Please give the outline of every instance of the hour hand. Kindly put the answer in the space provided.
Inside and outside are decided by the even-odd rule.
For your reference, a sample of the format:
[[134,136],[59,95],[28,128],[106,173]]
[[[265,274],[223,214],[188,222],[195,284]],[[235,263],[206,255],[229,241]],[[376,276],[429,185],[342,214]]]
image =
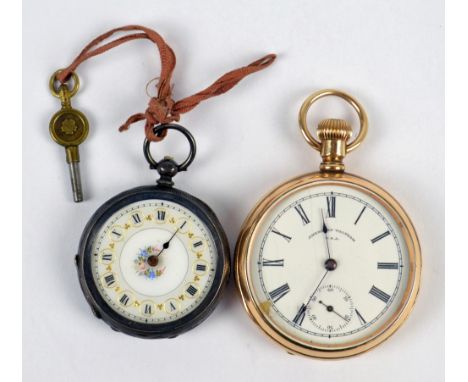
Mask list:
[[327,234],[328,230],[328,226],[327,228],[324,217],[323,209],[321,209],[322,223],[322,230],[324,234]]

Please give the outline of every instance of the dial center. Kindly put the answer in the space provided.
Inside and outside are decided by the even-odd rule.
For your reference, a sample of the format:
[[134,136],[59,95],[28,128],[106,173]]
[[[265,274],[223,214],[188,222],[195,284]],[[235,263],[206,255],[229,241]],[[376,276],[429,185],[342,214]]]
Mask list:
[[154,255],[152,255],[148,257],[147,260],[148,265],[152,267],[156,267],[158,265],[159,259],[158,261],[158,256]]
[[143,295],[153,297],[158,296],[162,296],[172,291],[181,285],[189,269],[189,259],[187,250],[180,238],[176,236],[172,239],[170,247],[164,249],[164,243],[166,243],[173,233],[169,230],[156,228],[147,228],[139,231],[127,239],[121,251],[120,260],[120,268],[123,278],[130,288]]
[[333,271],[337,268],[337,264],[336,260],[332,259],[327,259],[324,264],[327,271]]

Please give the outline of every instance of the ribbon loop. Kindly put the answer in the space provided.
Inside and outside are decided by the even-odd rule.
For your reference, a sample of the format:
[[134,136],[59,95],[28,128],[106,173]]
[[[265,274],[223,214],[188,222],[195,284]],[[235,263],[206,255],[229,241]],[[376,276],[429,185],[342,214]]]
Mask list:
[[[56,79],[64,84],[80,64],[88,59],[103,53],[126,42],[141,39],[147,39],[153,42],[158,48],[161,64],[161,71],[157,85],[157,97],[151,97],[145,112],[132,115],[127,120],[119,129],[119,131],[128,130],[131,124],[145,119],[145,130],[146,138],[150,141],[159,141],[165,138],[167,129],[160,135],[155,135],[152,128],[158,124],[179,121],[180,115],[191,110],[201,102],[212,97],[220,95],[228,91],[248,75],[264,69],[273,63],[276,58],[276,54],[269,54],[244,67],[236,69],[225,74],[204,90],[175,102],[172,97],[171,79],[176,63],[176,57],[172,49],[156,31],[139,25],[131,25],[113,29],[97,37],[88,44],[73,61],[69,66],[57,74]],[[134,31],[140,32],[126,35],[101,45],[100,44],[118,32],[127,32]]]

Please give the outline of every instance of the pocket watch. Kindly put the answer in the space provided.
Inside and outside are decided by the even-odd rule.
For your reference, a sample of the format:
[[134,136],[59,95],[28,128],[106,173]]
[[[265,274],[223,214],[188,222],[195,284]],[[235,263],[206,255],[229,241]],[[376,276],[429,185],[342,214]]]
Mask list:
[[178,172],[185,171],[194,159],[196,146],[193,136],[182,126],[174,124],[160,124],[153,129],[156,135],[170,129],[182,133],[190,143],[190,154],[183,163],[178,164],[169,156],[157,162],[149,151],[150,141],[144,140],[144,154],[152,169],[156,169],[160,176],[156,185],[138,187],[121,193],[110,199],[95,212],[86,226],[82,235],[76,260],[80,284],[87,301],[95,315],[116,330],[133,336],[147,338],[169,338],[174,337],[200,324],[214,309],[228,278],[230,265],[229,248],[225,233],[215,214],[205,203],[186,192],[174,188],[172,179]]
[[[421,258],[418,237],[408,215],[393,197],[377,185],[365,179],[345,172],[343,161],[345,155],[359,146],[367,132],[368,121],[364,108],[353,98],[344,92],[328,89],[311,94],[304,102],[299,113],[300,127],[306,141],[322,155],[320,171],[297,177],[277,187],[259,202],[246,219],[237,242],[235,258],[235,278],[245,308],[252,319],[270,337],[292,353],[323,358],[337,358],[355,355],[370,349],[379,344],[396,331],[405,320],[413,307],[420,286]],[[348,102],[359,115],[360,129],[354,141],[349,141],[353,130],[344,119],[327,119],[320,122],[317,129],[318,141],[307,127],[306,115],[313,102],[325,96],[337,96]]]

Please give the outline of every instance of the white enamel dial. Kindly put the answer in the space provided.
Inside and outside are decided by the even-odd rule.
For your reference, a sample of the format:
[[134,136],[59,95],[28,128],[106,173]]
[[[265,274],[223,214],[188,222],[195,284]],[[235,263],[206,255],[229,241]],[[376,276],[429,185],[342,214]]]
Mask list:
[[203,222],[187,208],[173,202],[152,199],[129,204],[111,216],[103,225],[97,234],[92,247],[92,273],[100,294],[109,306],[119,314],[134,321],[152,324],[174,321],[193,311],[203,300],[212,285],[217,264],[215,248],[212,236]]
[[402,232],[390,213],[378,201],[359,189],[338,184],[327,184],[306,188],[287,194],[275,203],[261,220],[251,246],[251,253],[247,267],[254,300],[272,324],[287,336],[322,346],[338,346],[359,341],[372,335],[395,314],[403,301],[410,270],[408,253]]

